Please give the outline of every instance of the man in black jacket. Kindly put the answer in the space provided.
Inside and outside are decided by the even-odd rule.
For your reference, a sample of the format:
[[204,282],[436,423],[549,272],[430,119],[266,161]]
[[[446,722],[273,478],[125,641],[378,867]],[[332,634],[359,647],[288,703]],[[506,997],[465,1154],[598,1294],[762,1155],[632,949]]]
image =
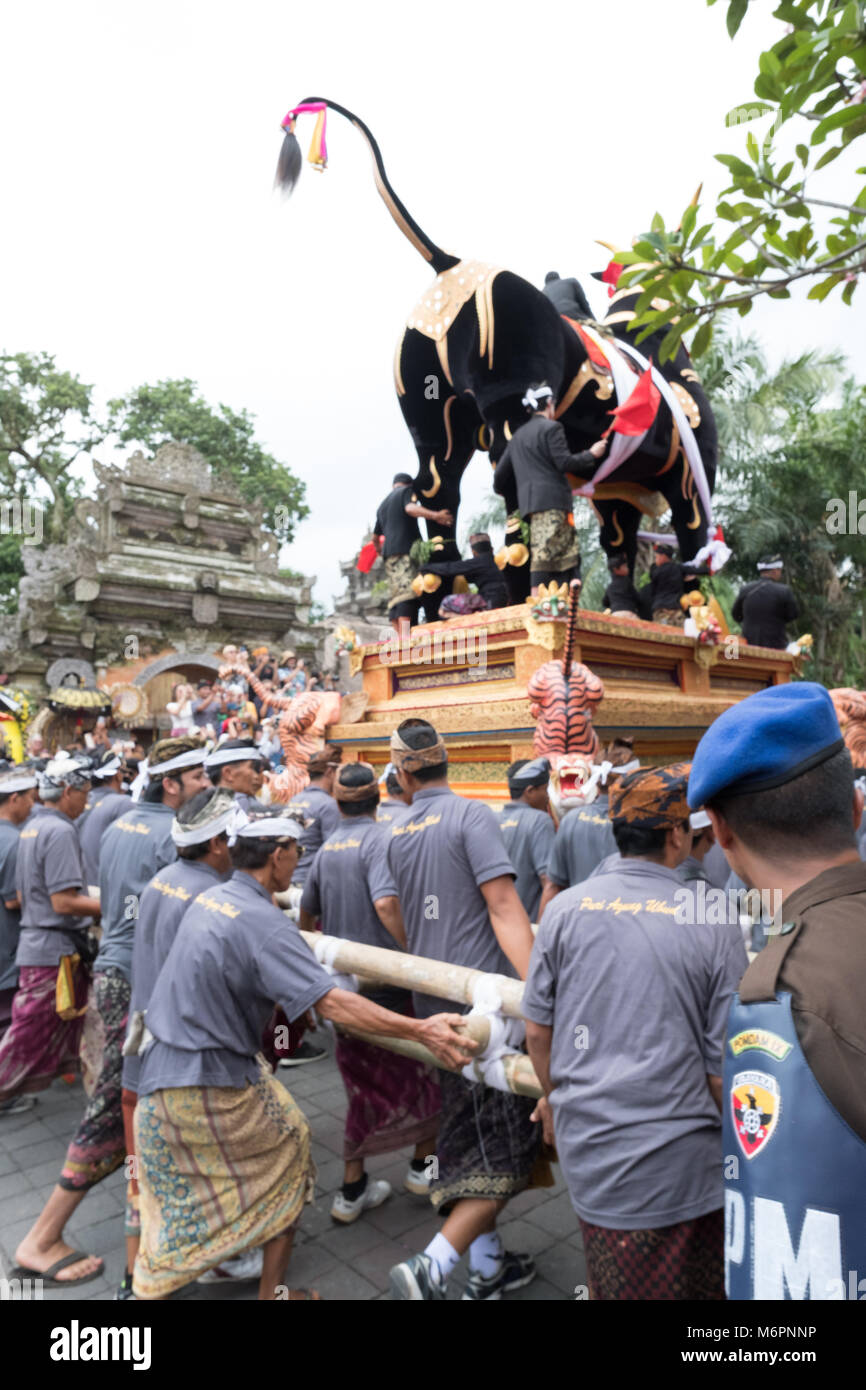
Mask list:
[[764,558],[756,565],[761,578],[744,586],[738,594],[732,609],[733,620],[741,623],[744,636],[747,644],[776,649],[785,649],[787,645],[785,625],[797,618],[799,611],[797,602],[790,587],[782,582],[783,562],[779,555]]
[[418,620],[419,601],[412,589],[412,582],[417,571],[409,553],[414,542],[421,539],[418,518],[422,517],[448,527],[453,523],[453,515],[447,510],[434,511],[421,505],[414,493],[412,479],[408,474],[399,473],[394,476],[391,490],[379,506],[374,525],[374,533],[380,546],[389,588],[388,599],[388,618],[398,633],[406,630]]
[[453,594],[445,598],[440,605],[439,612],[441,617],[458,616],[474,611],[481,611],[508,606],[510,600],[505,580],[495,562],[490,538],[487,533],[476,533],[468,538],[473,555],[470,559],[446,562],[426,563],[423,570],[445,577],[463,576],[477,587],[477,595],[465,594]]
[[558,582],[567,585],[572,577],[579,577],[580,559],[579,542],[571,519],[572,491],[564,474],[571,473],[585,479],[591,478],[607,446],[601,439],[580,454],[571,454],[563,426],[555,418],[554,392],[546,382],[528,388],[522,402],[530,416],[530,420],[516,432],[501,457],[494,473],[494,491],[504,497],[509,513],[517,508],[530,525],[531,590],[534,595],[542,583]]
[[563,278],[555,271],[546,273],[543,293],[553,304],[559,314],[578,320],[590,319],[594,317],[581,283],[575,277]]
[[647,617],[642,599],[632,581],[627,557],[623,552],[609,557],[608,562],[610,581],[603,596],[603,603],[610,611],[612,616],[635,616],[641,618]]
[[660,543],[653,546],[654,563],[650,570],[649,599],[652,621],[664,625],[683,627],[685,616],[680,600],[688,585],[694,589],[697,576],[710,574],[707,566],[686,565],[673,559],[673,547]]

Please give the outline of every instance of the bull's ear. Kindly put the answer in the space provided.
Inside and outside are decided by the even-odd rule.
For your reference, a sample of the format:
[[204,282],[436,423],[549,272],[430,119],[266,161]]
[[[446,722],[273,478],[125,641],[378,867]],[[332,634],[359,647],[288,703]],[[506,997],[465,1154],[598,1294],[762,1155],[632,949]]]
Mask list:
[[302,156],[300,146],[292,128],[284,127],[284,137],[279,156],[274,186],[286,196],[290,196],[293,191],[301,172],[302,166]]

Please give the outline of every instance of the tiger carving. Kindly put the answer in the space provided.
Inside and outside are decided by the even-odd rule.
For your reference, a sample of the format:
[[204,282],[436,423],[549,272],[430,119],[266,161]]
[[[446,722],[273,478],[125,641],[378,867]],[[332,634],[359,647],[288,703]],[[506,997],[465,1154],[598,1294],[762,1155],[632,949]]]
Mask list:
[[844,740],[852,759],[855,769],[866,768],[866,692],[851,688],[837,688],[829,691],[837,715]]
[[219,673],[221,679],[234,672],[242,676],[262,702],[263,710],[269,707],[280,712],[276,730],[284,755],[284,767],[267,778],[271,802],[285,804],[309,783],[307,768],[311,757],[323,747],[325,728],[339,721],[342,701],[339,692],[303,692],[295,696],[281,695],[266,689],[260,680],[243,665],[224,666]]
[[[537,721],[532,748],[536,756],[567,755],[592,763],[598,754],[599,742],[591,723],[594,710],[604,696],[604,684],[587,666],[571,659],[577,623],[580,580],[571,580],[568,596],[568,618],[562,659],[546,662],[531,677],[527,686],[531,714]],[[551,621],[560,613],[565,593],[558,591],[552,596],[561,602],[556,614],[545,612],[536,599],[526,600],[537,619]]]

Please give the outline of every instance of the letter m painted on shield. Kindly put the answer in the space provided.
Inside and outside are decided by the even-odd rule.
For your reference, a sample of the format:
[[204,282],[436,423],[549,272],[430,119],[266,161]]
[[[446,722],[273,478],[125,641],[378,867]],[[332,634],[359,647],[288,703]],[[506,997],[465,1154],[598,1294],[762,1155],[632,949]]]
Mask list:
[[753,1213],[754,1271],[753,1299],[758,1300],[784,1300],[786,1295],[793,1300],[825,1301],[834,1297],[832,1291],[842,1277],[841,1235],[839,1215],[807,1207],[802,1224],[797,1249],[795,1253],[784,1205],[780,1201],[755,1196]]

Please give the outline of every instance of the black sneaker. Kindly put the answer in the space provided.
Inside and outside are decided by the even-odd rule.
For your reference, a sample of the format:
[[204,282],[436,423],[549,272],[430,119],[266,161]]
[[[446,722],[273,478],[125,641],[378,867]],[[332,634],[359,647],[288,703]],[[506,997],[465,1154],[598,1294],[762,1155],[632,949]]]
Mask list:
[[11,1116],[25,1113],[35,1108],[38,1102],[38,1098],[31,1095],[19,1095],[0,1103],[0,1116]]
[[122,1281],[114,1296],[114,1301],[125,1301],[134,1299],[132,1284],[132,1275],[127,1272]]
[[478,1272],[470,1269],[467,1285],[462,1297],[462,1301],[498,1301],[503,1293],[528,1285],[536,1277],[536,1267],[533,1259],[528,1255],[505,1251],[500,1268],[493,1276],[485,1277]]
[[437,1301],[446,1299],[446,1285],[438,1278],[438,1268],[434,1268],[433,1260],[427,1255],[422,1253],[410,1257],[407,1261],[392,1267],[389,1274],[390,1290],[393,1299],[400,1301]]
[[289,1068],[323,1060],[329,1055],[327,1049],[316,1046],[304,1040],[296,1049],[292,1056],[279,1059],[279,1066]]

